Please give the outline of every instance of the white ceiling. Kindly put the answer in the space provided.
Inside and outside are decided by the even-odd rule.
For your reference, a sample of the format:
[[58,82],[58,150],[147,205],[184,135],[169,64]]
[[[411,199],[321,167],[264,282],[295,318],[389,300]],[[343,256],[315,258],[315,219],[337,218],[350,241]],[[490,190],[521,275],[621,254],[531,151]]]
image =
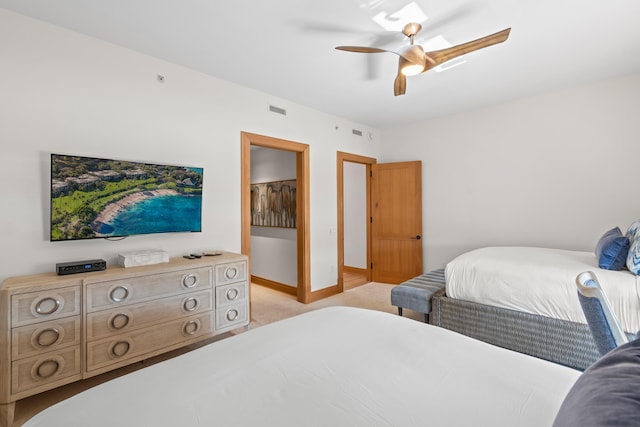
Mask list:
[[[415,5],[427,15],[417,41],[422,42],[441,34],[455,45],[512,27],[510,38],[504,43],[468,54],[464,64],[441,73],[432,71],[407,79],[407,95],[393,97],[393,83],[397,67],[397,57],[392,53],[362,54],[334,50],[336,45],[363,45],[393,49],[408,42],[400,33],[386,33],[372,18],[380,14],[393,22],[393,14],[407,6],[410,0],[184,0],[0,0],[1,7],[64,27],[332,114],[380,129],[540,93],[640,71],[640,0],[415,0]],[[398,18],[396,23],[402,25],[408,18]]]

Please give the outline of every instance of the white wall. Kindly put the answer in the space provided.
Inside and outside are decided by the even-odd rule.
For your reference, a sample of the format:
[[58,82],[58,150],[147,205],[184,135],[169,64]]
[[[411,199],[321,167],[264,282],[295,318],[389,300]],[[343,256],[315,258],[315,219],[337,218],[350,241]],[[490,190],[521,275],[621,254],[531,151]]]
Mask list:
[[[242,87],[154,58],[0,9],[0,140],[2,144],[0,167],[3,206],[0,210],[1,261],[0,280],[9,276],[52,271],[57,262],[97,258],[113,262],[118,252],[161,247],[175,257],[192,251],[219,248],[238,252],[240,248],[240,131],[246,131],[310,144],[311,230],[311,288],[315,290],[336,284],[337,237],[329,231],[336,226],[336,150],[376,157],[380,155],[380,134],[377,130]],[[49,243],[49,156],[51,152],[141,161],[185,164],[204,167],[203,233],[141,236],[118,241],[95,240]],[[285,117],[267,111],[270,103],[288,110]],[[352,135],[351,128],[362,129],[365,135],[372,132],[373,140]],[[157,81],[157,74],[166,76],[163,84]]]
[[[640,75],[635,75],[406,126],[383,132],[298,105],[166,62],[0,9],[0,121],[2,201],[0,212],[0,278],[54,270],[55,262],[101,257],[112,263],[118,252],[161,247],[173,256],[210,248],[240,251],[240,131],[246,131],[310,144],[311,233],[311,286],[313,291],[336,284],[336,222],[336,150],[392,161],[422,159],[423,165],[425,268],[437,268],[458,254],[474,247],[499,244],[548,246],[590,250],[601,233],[614,224],[624,228],[640,215],[640,206],[634,189],[640,173],[637,166],[640,100]],[[151,162],[180,163],[204,167],[203,233],[130,237],[122,241],[49,242],[49,154],[53,152]],[[287,117],[268,112],[269,103],[287,109]],[[350,134],[353,127],[372,134],[373,141]],[[165,83],[158,83],[157,74],[165,75]],[[382,153],[381,139],[388,143]]]
[[366,165],[349,162],[344,162],[343,172],[344,216],[344,265],[357,268],[366,269],[367,256],[366,239],[367,222],[366,211]]
[[[297,269],[297,230],[293,228],[251,226],[251,274],[266,279],[294,287],[298,286]],[[287,151],[265,148],[259,148],[251,151],[251,183],[261,183],[296,179],[296,153]]]
[[638,159],[640,152],[640,73],[624,77],[520,100],[479,110],[426,121],[384,132],[383,161],[422,159],[423,163],[423,230],[425,246],[425,270],[441,267],[452,258],[469,249],[490,245],[528,245],[592,251],[601,233],[616,225],[625,231],[629,224],[640,216],[640,200],[636,188],[640,178]]

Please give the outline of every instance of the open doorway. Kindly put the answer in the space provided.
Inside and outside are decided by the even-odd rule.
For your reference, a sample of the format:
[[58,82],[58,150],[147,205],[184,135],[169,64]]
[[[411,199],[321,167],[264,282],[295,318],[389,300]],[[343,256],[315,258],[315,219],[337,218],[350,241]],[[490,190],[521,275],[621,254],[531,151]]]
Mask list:
[[297,282],[296,295],[298,301],[305,303],[309,302],[311,292],[310,287],[310,246],[309,237],[310,233],[309,218],[309,145],[245,132],[241,132],[241,168],[242,172],[241,183],[241,252],[249,257],[251,263],[251,145],[256,146],[294,152],[296,160],[296,181],[297,189],[296,204]]
[[[348,153],[337,152],[337,176],[338,210],[337,214],[338,256],[338,292],[342,292],[352,286],[356,286],[360,281],[359,276],[364,277],[365,283],[371,281],[371,232],[370,225],[367,219],[371,217],[370,204],[370,183],[371,165],[376,163],[376,159]],[[358,207],[352,206],[351,202],[357,203]]]

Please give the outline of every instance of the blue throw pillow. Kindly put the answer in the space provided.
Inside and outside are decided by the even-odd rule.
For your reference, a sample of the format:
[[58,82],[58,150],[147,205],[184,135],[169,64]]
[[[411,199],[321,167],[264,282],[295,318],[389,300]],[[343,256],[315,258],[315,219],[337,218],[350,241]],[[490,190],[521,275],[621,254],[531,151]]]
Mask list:
[[633,426],[640,426],[640,391],[638,385],[640,381],[640,340],[637,339],[609,352],[586,370],[578,379],[565,398],[555,419],[553,427],[599,427],[614,426],[618,427]]
[[640,275],[640,238],[636,237],[636,238],[629,248],[628,255],[626,261],[627,268],[635,275]]
[[637,220],[633,223],[632,223],[627,232],[626,236],[630,241],[630,246],[626,262],[627,267],[633,274],[640,275],[640,220]]
[[629,239],[623,235],[619,227],[615,227],[604,234],[599,240],[596,246],[595,253],[598,260],[599,267],[608,270],[621,270],[627,261],[630,245]]

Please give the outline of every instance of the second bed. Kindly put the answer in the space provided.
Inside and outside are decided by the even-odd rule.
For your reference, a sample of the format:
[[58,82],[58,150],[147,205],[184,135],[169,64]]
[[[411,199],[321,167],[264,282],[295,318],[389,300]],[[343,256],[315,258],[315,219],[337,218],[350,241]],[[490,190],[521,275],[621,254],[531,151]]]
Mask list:
[[599,355],[578,301],[575,280],[576,276],[584,271],[595,271],[624,330],[631,336],[640,329],[640,278],[627,271],[612,271],[599,269],[594,253],[535,247],[489,247],[471,251],[458,257],[447,265],[445,274],[446,288],[434,296],[432,303],[431,323],[435,324],[496,345],[582,370],[592,364]]

